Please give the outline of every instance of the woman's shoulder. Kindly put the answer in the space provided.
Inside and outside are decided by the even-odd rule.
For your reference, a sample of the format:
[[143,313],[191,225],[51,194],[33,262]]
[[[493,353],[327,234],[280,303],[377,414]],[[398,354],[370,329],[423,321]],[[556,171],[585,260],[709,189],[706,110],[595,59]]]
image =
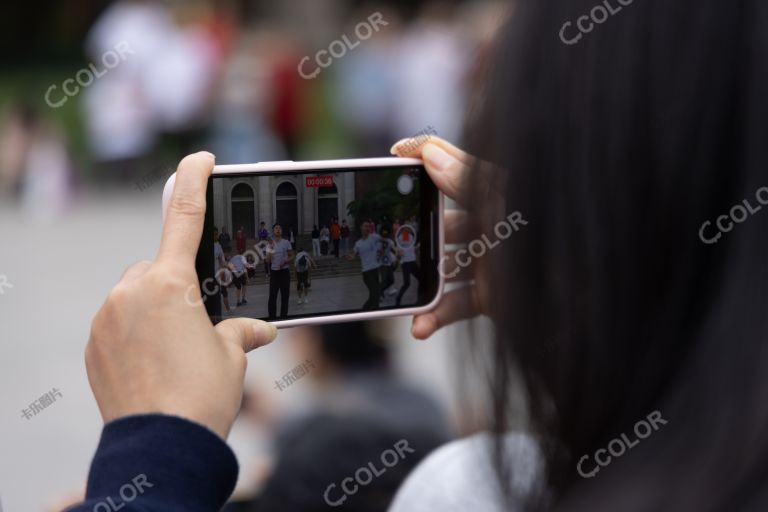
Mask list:
[[[502,500],[502,494],[492,461],[492,455],[496,448],[494,436],[484,433],[451,442],[439,448],[426,457],[409,476],[399,490],[388,512],[455,511],[480,510],[491,512],[510,510]],[[511,486],[513,501],[520,501],[533,490],[541,478],[542,459],[537,443],[530,436],[520,433],[510,433],[503,436],[502,445],[511,469]]]

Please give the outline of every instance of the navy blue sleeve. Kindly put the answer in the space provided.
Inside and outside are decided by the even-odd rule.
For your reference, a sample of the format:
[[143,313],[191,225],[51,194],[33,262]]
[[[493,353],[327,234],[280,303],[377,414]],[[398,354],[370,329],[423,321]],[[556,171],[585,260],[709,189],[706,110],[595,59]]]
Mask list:
[[238,472],[237,461],[232,451],[220,437],[199,424],[177,417],[151,414],[126,417],[105,425],[98,448],[90,468],[85,502],[67,510],[71,512],[110,512],[116,510],[123,512],[177,512],[211,512],[220,510],[234,489]]

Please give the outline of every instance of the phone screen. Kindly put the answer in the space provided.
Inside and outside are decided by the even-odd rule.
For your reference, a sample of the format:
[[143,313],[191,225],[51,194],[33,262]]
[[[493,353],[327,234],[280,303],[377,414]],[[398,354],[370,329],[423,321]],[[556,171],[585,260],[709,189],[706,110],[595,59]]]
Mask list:
[[273,321],[422,306],[430,303],[437,293],[439,278],[437,271],[437,230],[438,192],[422,166],[399,166],[267,174],[242,173],[214,175],[209,180],[205,228],[197,260],[202,299],[214,323],[231,316],[248,317]]

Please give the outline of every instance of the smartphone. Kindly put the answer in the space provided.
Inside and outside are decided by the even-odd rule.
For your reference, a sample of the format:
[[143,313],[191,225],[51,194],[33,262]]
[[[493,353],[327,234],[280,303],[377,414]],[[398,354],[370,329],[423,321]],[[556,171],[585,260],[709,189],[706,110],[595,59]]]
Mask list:
[[[445,281],[438,267],[444,256],[443,197],[430,179],[420,159],[377,158],[298,162],[288,161],[216,166],[208,184],[205,222],[196,262],[201,298],[214,324],[229,317],[250,317],[273,322],[278,328],[419,314],[432,308],[441,297]],[[175,179],[173,174],[166,184],[163,196],[164,212],[171,196]]]

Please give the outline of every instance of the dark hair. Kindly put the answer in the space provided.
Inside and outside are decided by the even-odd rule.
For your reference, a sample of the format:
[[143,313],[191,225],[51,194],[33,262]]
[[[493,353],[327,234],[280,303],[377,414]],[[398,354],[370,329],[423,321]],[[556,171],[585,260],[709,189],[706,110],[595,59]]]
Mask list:
[[[513,378],[519,370],[524,383],[530,425],[546,460],[547,499],[535,495],[528,507],[567,510],[766,510],[768,463],[768,328],[768,212],[755,213],[711,245],[699,238],[702,225],[730,212],[746,198],[755,204],[756,191],[768,184],[768,31],[768,6],[757,0],[723,4],[714,0],[648,1],[632,3],[571,46],[557,37],[564,23],[592,10],[596,0],[517,0],[512,18],[498,39],[480,108],[471,113],[467,149],[476,156],[468,205],[474,233],[487,233],[497,223],[501,201],[489,200],[502,190],[505,215],[519,210],[528,224],[478,262],[476,271],[496,329],[492,391],[496,432],[508,430]],[[655,410],[669,423],[600,471],[596,478],[582,480],[576,469],[578,461],[622,435]],[[504,481],[516,462],[499,460],[499,473]]]
[[254,512],[321,512],[333,509],[326,501],[337,502],[343,498],[344,492],[340,487],[343,480],[354,476],[361,467],[368,468],[367,464],[381,465],[382,453],[389,450],[405,448],[396,464],[382,472],[368,485],[360,485],[356,493],[347,497],[338,509],[353,512],[385,512],[399,487],[407,476],[426,455],[444,441],[440,436],[430,431],[399,428],[376,419],[358,415],[340,415],[316,414],[307,418],[294,428],[284,431],[278,445],[277,464],[250,510]]
[[390,363],[388,346],[382,341],[372,336],[365,322],[350,322],[339,324],[326,324],[321,327],[321,345],[324,355],[344,368],[362,367],[376,367],[387,368]]

